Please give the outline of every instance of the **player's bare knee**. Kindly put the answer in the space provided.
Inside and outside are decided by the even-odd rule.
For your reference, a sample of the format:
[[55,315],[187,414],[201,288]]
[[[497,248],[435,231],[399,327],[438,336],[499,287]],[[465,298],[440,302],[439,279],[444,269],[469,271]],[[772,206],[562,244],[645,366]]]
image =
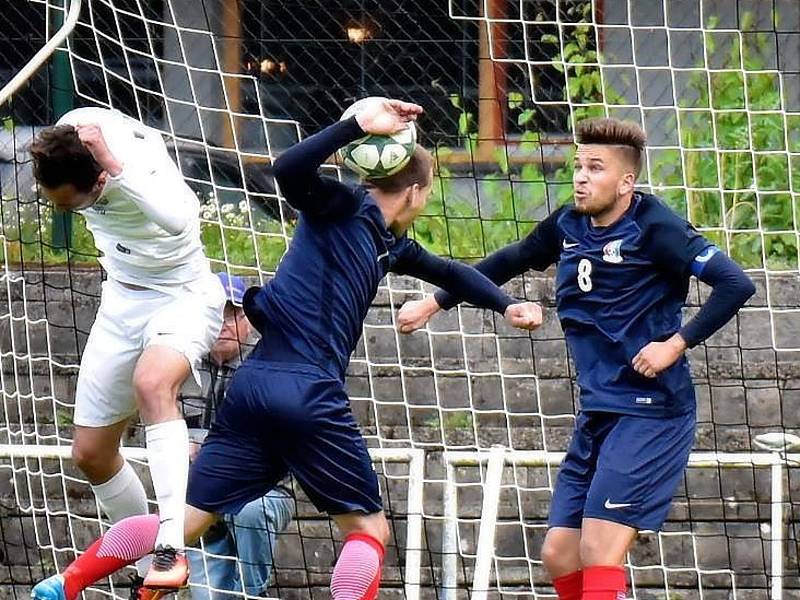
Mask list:
[[383,512],[367,515],[352,513],[336,518],[337,524],[345,537],[352,534],[359,534],[366,535],[375,539],[385,546],[387,545],[390,539],[390,530],[388,522]]
[[158,373],[136,371],[133,381],[137,402],[144,404],[150,404],[157,401],[165,394],[166,388],[162,379]]
[[380,523],[373,523],[360,528],[355,529],[348,533],[353,534],[360,534],[367,535],[377,540],[384,546],[388,544],[390,537],[390,531],[387,523],[385,521]]
[[545,568],[551,576],[556,577],[580,569],[579,548],[575,545],[570,543],[558,536],[548,535],[545,539],[541,552],[541,557]]
[[385,546],[389,543],[391,535],[389,525],[387,520],[384,515],[383,518],[379,520],[377,535],[375,537]]
[[71,448],[71,455],[73,463],[84,473],[89,469],[90,471],[96,457],[96,453],[91,449],[75,441]]
[[541,559],[546,570],[550,573],[560,570],[561,563],[563,560],[563,554],[552,540],[546,539],[541,550]]
[[607,565],[613,565],[622,562],[622,557],[616,557],[610,547],[609,542],[600,536],[588,535],[582,535],[580,542],[580,558],[582,565],[586,566]]
[[[137,372],[134,377],[134,388],[138,407],[146,421],[154,421],[150,417],[158,415],[164,411],[173,409],[176,403],[176,391],[157,373]],[[161,420],[156,417],[156,421]]]
[[381,512],[371,515],[366,519],[363,522],[361,529],[358,533],[363,533],[368,535],[379,541],[385,546],[387,545],[390,539],[390,530],[389,525],[384,513]]
[[103,483],[115,475],[118,454],[105,451],[105,449],[97,447],[84,443],[77,442],[72,445],[71,453],[73,462],[88,479],[91,483],[96,485]]

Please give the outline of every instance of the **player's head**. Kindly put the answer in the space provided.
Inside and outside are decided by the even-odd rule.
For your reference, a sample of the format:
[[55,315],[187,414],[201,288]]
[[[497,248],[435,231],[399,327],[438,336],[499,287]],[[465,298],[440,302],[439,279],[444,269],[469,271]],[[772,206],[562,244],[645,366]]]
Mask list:
[[230,275],[224,271],[216,274],[224,290],[227,300],[223,315],[223,325],[211,351],[212,358],[216,363],[221,364],[241,356],[242,346],[248,339],[251,333],[251,325],[244,312],[242,304],[247,286],[242,277]]
[[426,204],[432,188],[434,159],[430,152],[422,147],[417,145],[408,163],[402,170],[386,178],[365,181],[365,185],[379,202],[388,202],[392,204],[395,217],[392,223],[386,224],[403,232],[422,211]]
[[33,170],[35,178],[47,198],[60,210],[77,210],[86,208],[97,200],[105,183],[106,174],[80,140],[74,127],[70,125],[60,125],[45,129],[33,140],[30,149],[33,160]]
[[576,211],[595,217],[613,210],[620,200],[627,201],[633,193],[636,179],[641,169],[643,152],[646,142],[646,135],[636,123],[606,118],[596,118],[581,121],[577,125],[576,136],[578,145],[575,160],[573,178]]

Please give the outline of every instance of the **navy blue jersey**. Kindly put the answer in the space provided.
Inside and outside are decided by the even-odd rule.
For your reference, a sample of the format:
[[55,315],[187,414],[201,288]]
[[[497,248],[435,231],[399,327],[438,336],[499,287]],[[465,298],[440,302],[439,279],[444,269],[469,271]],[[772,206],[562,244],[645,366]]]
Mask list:
[[415,242],[390,230],[376,201],[363,186],[351,186],[318,173],[319,165],[340,147],[365,135],[354,119],[333,125],[286,151],[275,163],[275,172],[281,191],[289,203],[300,211],[294,237],[272,280],[262,288],[251,288],[245,296],[244,307],[249,318],[263,336],[253,354],[254,358],[313,364],[342,380],[351,355],[361,334],[363,321],[381,280],[389,271],[412,275],[459,293],[461,297],[502,313],[512,301],[487,278],[471,267],[430,254]]
[[[694,409],[695,397],[687,361],[684,357],[653,379],[638,374],[631,365],[632,358],[649,342],[665,340],[680,330],[682,309],[685,304],[693,264],[702,264],[718,251],[715,247],[656,197],[636,192],[629,209],[620,220],[608,227],[593,227],[588,216],[580,214],[571,206],[557,209],[526,238],[486,259],[483,270],[494,282],[503,282],[530,268],[542,270],[557,262],[556,289],[557,310],[576,369],[582,410],[603,411],[646,416],[665,416],[681,414]],[[454,297],[439,293],[436,300],[446,309],[456,301]]]
[[557,252],[556,299],[558,312],[576,368],[582,408],[586,410],[605,410],[628,414],[659,415],[679,414],[695,409],[694,390],[685,356],[653,379],[638,374],[631,366],[632,359],[650,341],[665,341],[680,329],[682,310],[685,304],[693,260],[707,249],[713,253],[712,245],[691,226],[653,196],[636,194],[628,211],[616,224],[602,228],[593,227],[588,217],[571,210],[561,210],[530,241]]

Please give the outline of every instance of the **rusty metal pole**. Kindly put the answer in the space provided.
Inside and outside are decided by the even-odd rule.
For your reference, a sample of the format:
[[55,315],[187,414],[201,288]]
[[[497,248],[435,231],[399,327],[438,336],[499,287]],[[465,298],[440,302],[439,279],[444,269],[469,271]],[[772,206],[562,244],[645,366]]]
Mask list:
[[[496,59],[505,56],[506,42],[505,23],[496,23],[486,20],[481,25],[479,33],[479,86],[478,139],[476,160],[483,162],[492,160],[494,148],[504,139],[504,121],[506,110],[506,64],[491,60],[493,55]],[[486,0],[486,19],[502,19],[505,15],[505,0]]]

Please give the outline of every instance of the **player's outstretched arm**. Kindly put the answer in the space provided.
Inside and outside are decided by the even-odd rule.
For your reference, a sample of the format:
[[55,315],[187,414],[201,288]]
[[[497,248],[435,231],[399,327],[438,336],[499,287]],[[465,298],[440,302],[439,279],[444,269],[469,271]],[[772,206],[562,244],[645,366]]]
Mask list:
[[[473,266],[496,285],[502,285],[530,269],[543,271],[558,260],[559,255],[556,222],[561,210],[557,210],[537,226],[528,236],[489,255]],[[467,299],[454,293],[450,290],[440,289],[433,296],[417,301],[406,302],[398,313],[398,328],[401,333],[410,333],[422,327],[441,309],[448,310]]]
[[699,279],[712,287],[712,293],[696,316],[683,326],[680,331],[664,342],[652,342],[644,347],[633,359],[632,365],[635,370],[646,377],[654,377],[677,361],[687,348],[692,348],[712,335],[729,321],[755,292],[755,286],[739,265],[715,247],[711,245],[698,255],[692,263],[692,271]]
[[[514,277],[528,270],[530,262],[525,239],[504,247],[475,264],[474,268],[484,275],[496,285],[502,285]],[[410,301],[405,303],[398,313],[398,328],[401,333],[410,333],[425,326],[430,319],[440,310],[449,310],[465,298],[440,288],[434,295],[418,301]]]
[[425,251],[417,242],[407,241],[408,246],[392,270],[397,273],[411,275],[448,290],[459,297],[477,306],[491,309],[503,315],[509,324],[515,327],[532,330],[540,326],[542,322],[541,308],[537,304],[530,302],[518,303],[502,291],[489,279],[475,268],[451,259],[444,259]]
[[407,122],[416,118],[423,110],[417,105],[394,100],[388,100],[382,103],[377,103],[352,118],[338,122],[303,140],[286,151],[275,160],[273,171],[281,192],[291,206],[310,215],[339,215],[355,209],[354,203],[357,199],[349,189],[334,179],[320,176],[319,169],[326,159],[344,146],[368,134],[385,135],[401,130]]
[[103,170],[107,172],[110,178],[109,184],[121,188],[150,220],[171,234],[177,235],[184,231],[191,221],[197,217],[197,199],[175,166],[164,147],[158,156],[143,156],[123,162],[111,152],[99,126],[90,124],[76,126],[76,131],[80,139]]

